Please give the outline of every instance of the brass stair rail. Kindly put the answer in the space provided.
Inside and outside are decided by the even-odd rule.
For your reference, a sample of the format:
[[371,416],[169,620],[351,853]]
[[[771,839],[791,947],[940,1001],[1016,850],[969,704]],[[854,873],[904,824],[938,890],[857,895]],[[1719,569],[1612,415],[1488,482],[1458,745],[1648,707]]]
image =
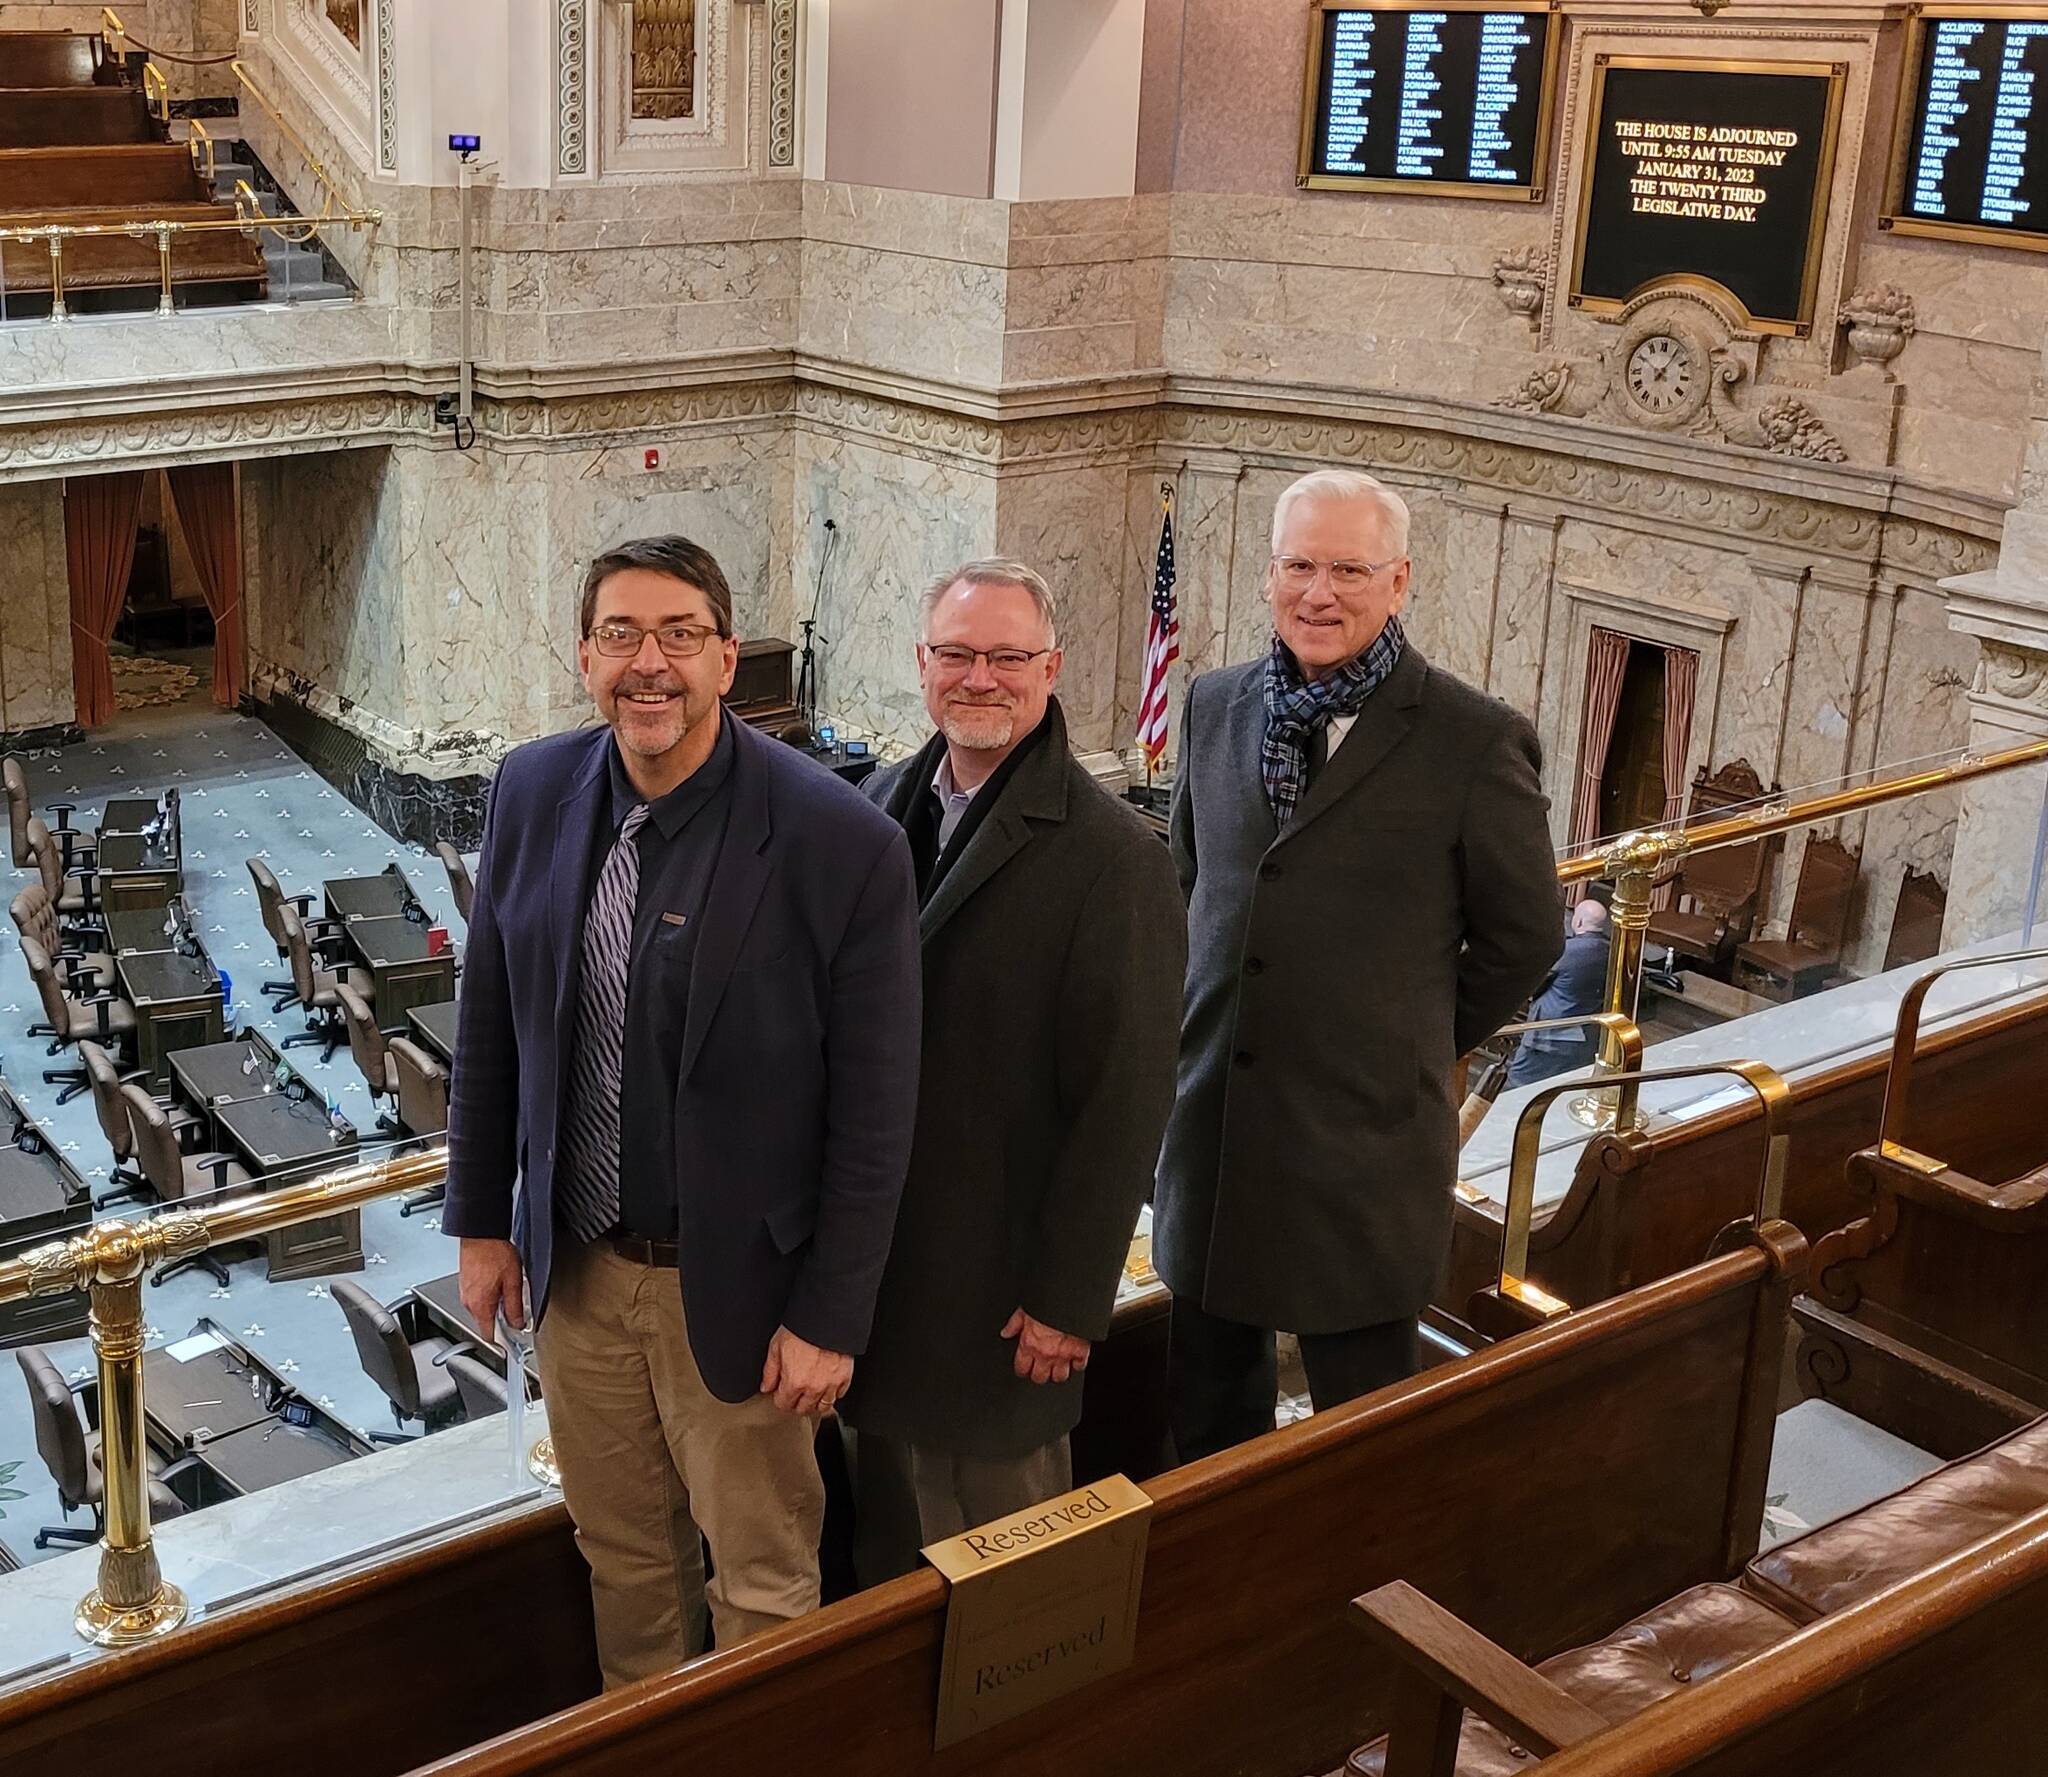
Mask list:
[[348,221],[351,227],[361,227],[363,220],[381,220],[381,213],[359,208],[344,198],[324,165],[270,97],[251,75],[239,57],[228,64],[241,85],[302,157],[322,188],[323,219],[339,205],[339,211],[332,219]]
[[[1525,1103],[1515,1127],[1496,1288],[1502,1297],[1532,1305],[1544,1316],[1566,1308],[1527,1280],[1528,1256],[1543,1116],[1553,1102],[1579,1088],[1576,1082],[1538,1089]],[[1783,1125],[1790,1089],[1777,1070],[1760,1061],[1736,1060],[1636,1073],[1628,1086],[1722,1075],[1740,1078],[1762,1103],[1764,1148],[1755,1212],[1757,1226],[1779,1217],[1782,1205],[1788,1135]]]
[[74,1623],[81,1637],[104,1647],[131,1645],[165,1634],[184,1621],[189,1606],[180,1590],[164,1580],[153,1542],[146,1480],[142,1369],[144,1347],[143,1278],[158,1263],[445,1181],[446,1149],[361,1163],[307,1181],[192,1209],[175,1208],[135,1221],[106,1219],[67,1239],[42,1245],[0,1263],[0,1302],[86,1289],[91,1299],[91,1335],[99,1373],[105,1520],[97,1584],[78,1605]]
[[[1609,911],[1613,930],[1604,998],[1605,1009],[1633,1019],[1638,1008],[1644,937],[1650,919],[1652,887],[1670,868],[1691,854],[1741,843],[2048,760],[2048,739],[1984,755],[1965,753],[1947,764],[1793,802],[1779,801],[1686,828],[1642,831],[1622,835],[1593,851],[1562,860],[1556,867],[1561,885],[1603,879],[1613,885]],[[1571,1107],[1574,1119],[1596,1129],[1614,1126],[1611,1106],[1603,1102],[1605,1094],[1587,1093]],[[1623,1064],[1610,1030],[1593,1071],[1596,1079],[1616,1074]]]
[[1961,959],[1936,966],[1915,979],[1904,994],[1897,1015],[1880,1122],[1879,1151],[1885,1157],[1930,1174],[1945,1170],[1944,1163],[1907,1147],[1901,1140],[1916,1054],[1924,1000],[1934,983],[1948,974],[1979,968],[2048,960],[2048,948],[2035,948]]

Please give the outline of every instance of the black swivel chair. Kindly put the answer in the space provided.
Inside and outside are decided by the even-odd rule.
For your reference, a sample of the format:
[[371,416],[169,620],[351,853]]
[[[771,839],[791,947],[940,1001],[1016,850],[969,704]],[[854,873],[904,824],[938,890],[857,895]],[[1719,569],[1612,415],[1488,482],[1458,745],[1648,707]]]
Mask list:
[[[344,1278],[329,1283],[330,1294],[342,1310],[354,1340],[362,1368],[386,1395],[399,1427],[418,1419],[429,1433],[457,1421],[461,1412],[461,1397],[444,1361],[463,1348],[435,1335],[411,1340],[393,1312],[360,1286]],[[391,1443],[407,1441],[409,1433],[369,1433],[375,1441]]]
[[[46,1526],[35,1532],[35,1548],[46,1549],[54,1542],[84,1546],[99,1540],[104,1528],[104,1480],[99,1464],[99,1433],[87,1431],[68,1383],[41,1348],[29,1345],[16,1353],[27,1384],[37,1448],[57,1488],[60,1505],[66,1518],[82,1506],[91,1508],[92,1528],[67,1525]],[[148,1497],[153,1520],[181,1515],[185,1507],[161,1478],[167,1474],[153,1454],[149,1458]]]
[[482,1362],[458,1350],[445,1357],[444,1369],[453,1378],[462,1406],[462,1417],[465,1422],[477,1420],[506,1410],[508,1403],[506,1380]]

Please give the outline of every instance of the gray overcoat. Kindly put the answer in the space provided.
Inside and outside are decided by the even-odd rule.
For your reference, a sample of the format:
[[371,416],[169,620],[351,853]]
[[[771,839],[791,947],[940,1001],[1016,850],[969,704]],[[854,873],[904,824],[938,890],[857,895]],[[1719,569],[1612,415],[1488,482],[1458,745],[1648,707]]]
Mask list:
[[1536,736],[1522,716],[1429,664],[1412,644],[1315,779],[1281,837],[1261,782],[1264,659],[1203,674],[1187,696],[1171,825],[1176,864],[1189,902],[1190,956],[1175,1104],[1156,1186],[1154,1252],[1158,1271],[1175,1293],[1228,1320],[1304,1333],[1338,1332],[1414,1315],[1428,1300],[1447,1254],[1456,1160],[1455,1060],[1510,1017],[1544,977],[1563,941]]
[[[1115,1291],[1172,1099],[1178,1014],[1186,954],[1185,915],[1168,850],[1132,810],[1098,786],[1070,754],[1057,701],[1043,718],[1050,727],[996,791],[999,797],[921,910],[925,1021],[913,1152],[869,1342],[840,1410],[852,1426],[963,1456],[1023,1456],[1068,1432],[1080,1416],[1082,1378],[1040,1385],[1016,1378],[1002,1327],[1016,1306],[1060,1331],[1095,1341],[1107,1334]],[[944,743],[937,736],[909,761],[875,774],[862,788],[898,819],[928,790]]]

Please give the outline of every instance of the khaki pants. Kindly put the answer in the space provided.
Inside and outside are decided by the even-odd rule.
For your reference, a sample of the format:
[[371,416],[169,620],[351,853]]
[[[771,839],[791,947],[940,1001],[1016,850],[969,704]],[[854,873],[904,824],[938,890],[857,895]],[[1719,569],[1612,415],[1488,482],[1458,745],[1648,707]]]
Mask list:
[[[571,1240],[558,1247],[548,1304],[535,1338],[548,1425],[579,1547],[590,1568],[599,1658],[607,1689],[671,1669],[702,1649],[705,1601],[720,1649],[817,1607],[823,1492],[813,1449],[814,1421],[780,1411],[766,1395],[728,1404],[709,1393],[689,1347],[676,1273],[627,1260],[601,1241],[580,1248]],[[711,1549],[715,1577],[705,1586],[700,1530]]]
[[863,1432],[854,1438],[856,1518],[854,1548],[856,1574],[862,1586],[873,1586],[917,1568],[922,1547],[1021,1511],[1072,1489],[1069,1440],[1065,1437],[1020,1457],[1001,1460],[965,1457]]

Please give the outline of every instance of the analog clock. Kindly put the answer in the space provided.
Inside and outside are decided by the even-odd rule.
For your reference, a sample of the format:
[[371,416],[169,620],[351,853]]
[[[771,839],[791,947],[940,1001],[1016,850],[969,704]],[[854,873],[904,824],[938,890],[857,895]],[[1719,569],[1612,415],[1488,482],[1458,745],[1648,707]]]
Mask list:
[[1692,347],[1685,340],[1670,332],[1654,332],[1641,339],[1627,358],[1625,370],[1627,392],[1644,413],[1654,418],[1666,418],[1683,408],[1695,392],[1699,370]]

